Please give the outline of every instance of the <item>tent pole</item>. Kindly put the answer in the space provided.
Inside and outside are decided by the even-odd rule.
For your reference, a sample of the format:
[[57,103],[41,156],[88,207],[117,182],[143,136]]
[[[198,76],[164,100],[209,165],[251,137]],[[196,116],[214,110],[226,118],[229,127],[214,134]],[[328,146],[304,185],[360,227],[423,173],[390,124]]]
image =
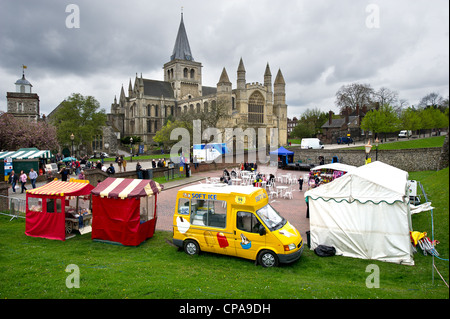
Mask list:
[[[432,243],[434,240],[434,228],[433,213],[433,209],[430,210],[431,214],[431,224],[432,232],[431,236],[432,238]],[[434,254],[430,254],[432,255],[432,283],[434,286],[434,275],[435,263]],[[425,200],[428,204],[428,199],[423,187],[423,186],[419,180],[418,182],[420,187],[423,195],[424,195]]]

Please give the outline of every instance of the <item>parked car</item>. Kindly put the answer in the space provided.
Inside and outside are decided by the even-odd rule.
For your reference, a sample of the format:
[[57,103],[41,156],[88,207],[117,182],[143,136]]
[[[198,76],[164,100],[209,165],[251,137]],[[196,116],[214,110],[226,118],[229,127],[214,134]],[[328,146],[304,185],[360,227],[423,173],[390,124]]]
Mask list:
[[412,131],[410,130],[401,130],[399,134],[398,135],[399,138],[410,137],[412,136]]
[[97,152],[99,153],[94,153],[94,155],[90,156],[91,159],[96,158],[101,158],[101,155],[103,155],[103,158],[107,158],[110,157],[107,153],[103,152]]
[[337,144],[348,144],[353,143],[353,139],[350,137],[340,137],[338,138],[337,139]]

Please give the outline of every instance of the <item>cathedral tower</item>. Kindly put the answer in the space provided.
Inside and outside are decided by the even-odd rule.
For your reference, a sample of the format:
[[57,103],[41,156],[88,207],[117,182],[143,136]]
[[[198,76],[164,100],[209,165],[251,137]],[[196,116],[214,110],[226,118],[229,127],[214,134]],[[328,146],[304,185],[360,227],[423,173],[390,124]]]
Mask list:
[[182,100],[196,98],[202,96],[202,76],[201,72],[202,64],[198,62],[195,62],[191,51],[185,27],[182,12],[179,28],[172,55],[169,62],[164,65],[164,81],[170,83],[174,91],[175,98]]

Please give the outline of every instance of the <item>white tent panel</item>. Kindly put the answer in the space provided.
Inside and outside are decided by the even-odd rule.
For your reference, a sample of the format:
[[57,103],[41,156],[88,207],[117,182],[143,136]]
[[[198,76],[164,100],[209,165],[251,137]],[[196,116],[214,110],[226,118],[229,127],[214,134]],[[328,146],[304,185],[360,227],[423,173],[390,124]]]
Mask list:
[[310,214],[310,231],[311,249],[315,249],[319,245],[334,246],[338,254],[351,257],[370,259],[413,265],[412,251],[409,233],[411,229],[411,223],[408,190],[408,173],[386,164],[379,162],[375,162],[350,171],[345,175],[327,184],[322,185],[306,192],[308,199]]

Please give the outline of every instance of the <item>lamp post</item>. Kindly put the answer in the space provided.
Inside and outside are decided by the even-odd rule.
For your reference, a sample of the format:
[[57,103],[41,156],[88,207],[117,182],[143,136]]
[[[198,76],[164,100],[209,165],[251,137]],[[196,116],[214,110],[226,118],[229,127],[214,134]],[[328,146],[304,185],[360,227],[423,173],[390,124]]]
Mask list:
[[369,139],[367,144],[365,145],[363,146],[365,146],[366,160],[366,165],[367,163],[369,154],[371,150],[372,146],[370,143],[370,139]]
[[134,138],[130,137],[130,152],[131,150],[130,162],[132,162],[133,152],[133,139]]
[[70,138],[72,142],[72,150],[71,155],[73,158],[73,154],[74,150],[73,151],[74,147],[74,134],[72,133],[70,137]]
[[376,152],[376,161],[378,161],[378,149],[379,141],[378,136],[375,140]]

